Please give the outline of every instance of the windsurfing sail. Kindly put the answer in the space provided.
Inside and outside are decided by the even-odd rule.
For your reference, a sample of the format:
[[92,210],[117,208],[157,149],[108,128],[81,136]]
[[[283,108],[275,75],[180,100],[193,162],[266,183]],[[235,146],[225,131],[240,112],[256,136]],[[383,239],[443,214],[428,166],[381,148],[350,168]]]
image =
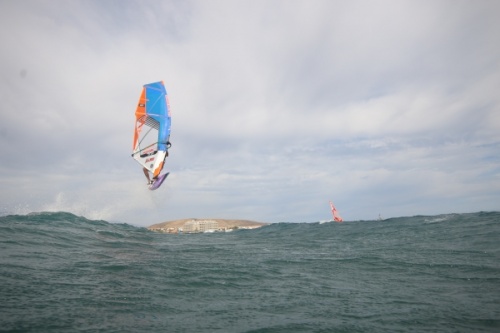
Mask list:
[[140,164],[153,173],[153,177],[157,177],[163,169],[165,157],[167,156],[170,145],[169,141],[171,129],[171,115],[168,97],[163,81],[144,85],[139,100],[135,114],[135,125],[133,143],[133,150],[132,157]]
[[343,222],[343,220],[341,216],[339,214],[332,202],[331,200],[330,202],[330,206],[333,217],[333,220],[337,222]]

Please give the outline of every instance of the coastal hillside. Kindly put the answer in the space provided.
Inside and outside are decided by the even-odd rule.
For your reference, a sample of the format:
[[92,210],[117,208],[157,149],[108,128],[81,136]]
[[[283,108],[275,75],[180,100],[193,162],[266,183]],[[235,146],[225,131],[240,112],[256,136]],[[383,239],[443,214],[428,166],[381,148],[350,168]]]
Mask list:
[[196,232],[219,231],[228,231],[238,229],[255,229],[269,224],[267,223],[245,220],[215,219],[199,219],[191,218],[189,219],[185,219],[169,221],[149,226],[148,229],[152,231],[169,233],[186,232]]

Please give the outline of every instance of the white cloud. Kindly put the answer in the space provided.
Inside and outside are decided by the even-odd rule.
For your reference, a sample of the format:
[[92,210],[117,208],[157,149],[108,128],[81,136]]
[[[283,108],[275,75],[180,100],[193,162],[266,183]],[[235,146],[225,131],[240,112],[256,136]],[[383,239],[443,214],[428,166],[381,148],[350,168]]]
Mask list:
[[[328,199],[333,199],[345,219],[374,218],[380,213],[387,216],[497,209],[500,190],[498,149],[500,125],[498,87],[500,83],[500,48],[494,37],[500,28],[497,18],[500,7],[496,2],[441,1],[437,2],[401,1],[295,1],[162,1],[123,2],[119,7],[108,1],[62,1],[4,2],[0,3],[0,41],[4,47],[0,59],[1,79],[0,174],[2,210],[28,206],[32,209],[65,209],[92,217],[144,225],[175,218],[211,216],[245,218],[267,221],[311,221],[328,218]],[[172,148],[167,164],[172,172],[162,188],[154,192],[146,191],[141,169],[130,157],[133,114],[142,84],[164,79],[172,107]]]

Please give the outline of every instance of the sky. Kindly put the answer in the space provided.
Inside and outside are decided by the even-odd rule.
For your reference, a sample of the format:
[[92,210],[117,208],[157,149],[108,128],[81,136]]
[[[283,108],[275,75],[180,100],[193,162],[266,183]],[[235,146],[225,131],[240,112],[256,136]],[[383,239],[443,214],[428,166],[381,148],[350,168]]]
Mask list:
[[[40,0],[34,1],[0,0],[0,188],[0,212],[20,214],[42,211],[65,211],[90,218],[143,226],[183,218],[229,218],[271,222],[311,222],[331,219],[328,201],[332,200],[345,221],[408,216],[500,210],[500,2],[495,0],[377,0],[373,1],[301,0],[212,0],[184,1]],[[165,169],[171,173],[160,189],[149,192],[141,166],[131,158],[135,110],[143,84],[164,80],[172,112],[171,148]]]

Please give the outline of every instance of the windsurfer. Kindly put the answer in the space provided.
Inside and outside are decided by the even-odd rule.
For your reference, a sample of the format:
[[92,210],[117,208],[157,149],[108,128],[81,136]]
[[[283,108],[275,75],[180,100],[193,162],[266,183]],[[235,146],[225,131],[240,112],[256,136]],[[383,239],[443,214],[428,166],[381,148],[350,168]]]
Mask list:
[[[148,182],[147,185],[149,185],[153,184],[158,176],[154,177],[151,179],[149,174],[149,170],[145,167],[143,167],[143,171],[145,176],[146,176]],[[165,156],[163,162],[164,163],[166,158],[169,155],[168,150],[166,150]],[[167,149],[169,148],[171,147],[171,143],[169,142],[167,142]]]
[[147,185],[151,185],[154,181],[153,179],[153,182],[150,178],[149,172],[147,168],[143,167],[143,171],[148,181]]

